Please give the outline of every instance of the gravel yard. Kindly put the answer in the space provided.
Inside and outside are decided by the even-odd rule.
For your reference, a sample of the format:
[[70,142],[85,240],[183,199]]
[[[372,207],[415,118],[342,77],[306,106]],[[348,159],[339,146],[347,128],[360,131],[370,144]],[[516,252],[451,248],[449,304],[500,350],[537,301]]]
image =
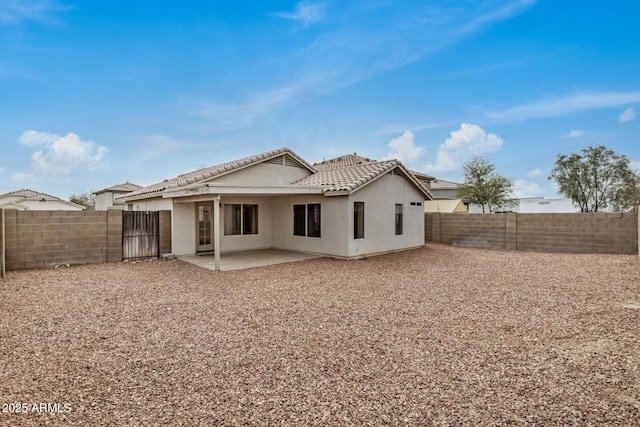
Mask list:
[[[632,256],[548,254],[457,248],[432,243],[421,249],[358,260],[319,259],[244,270],[217,273],[178,261],[105,264],[9,273],[0,283],[0,394],[2,406],[0,425],[508,425],[640,425],[640,258]],[[56,414],[41,409],[40,403],[59,403]],[[28,404],[28,413],[15,413],[15,402]]]

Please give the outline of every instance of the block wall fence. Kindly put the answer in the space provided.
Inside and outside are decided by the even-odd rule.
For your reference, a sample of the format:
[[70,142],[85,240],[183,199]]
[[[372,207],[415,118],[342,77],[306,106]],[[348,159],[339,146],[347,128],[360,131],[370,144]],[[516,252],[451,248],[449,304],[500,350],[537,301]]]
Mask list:
[[[6,271],[49,267],[65,264],[82,264],[123,261],[122,238],[122,211],[115,210],[101,211],[22,211],[5,209],[0,211],[0,223],[5,225],[3,230],[0,224],[0,253],[2,266]],[[169,211],[160,211],[160,254],[171,252],[171,215]]]
[[494,248],[499,249],[550,252],[629,254],[638,255],[638,230],[639,216],[636,212],[616,213],[543,213],[523,214],[515,213],[493,214],[465,214],[441,213],[425,214],[425,241],[439,242],[456,246]]

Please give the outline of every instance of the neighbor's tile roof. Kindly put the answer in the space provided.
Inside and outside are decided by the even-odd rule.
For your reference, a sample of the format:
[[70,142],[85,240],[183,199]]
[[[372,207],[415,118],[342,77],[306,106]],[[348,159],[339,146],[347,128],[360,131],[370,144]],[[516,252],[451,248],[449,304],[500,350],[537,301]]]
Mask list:
[[431,182],[431,189],[434,190],[448,190],[457,189],[459,185],[459,184],[453,182],[442,180],[437,179],[432,181]]
[[100,194],[106,192],[131,192],[142,189],[144,187],[132,183],[126,182],[126,183],[114,185],[98,191],[93,194]]
[[184,174],[174,178],[165,180],[161,182],[147,186],[122,196],[121,198],[127,198],[161,192],[168,189],[178,188],[197,183],[210,179],[247,166],[285,154],[288,154],[310,170],[314,172],[314,168],[288,148],[284,147],[256,155],[214,166],[208,167]]
[[354,153],[338,157],[313,164],[314,168],[321,170],[334,169],[357,165],[367,163],[376,162],[376,160],[371,159],[360,156]]
[[59,201],[65,201],[57,197],[43,193],[28,189],[22,189],[0,195],[0,199],[6,197],[15,196],[23,198],[15,201],[17,202],[27,200],[36,200]]

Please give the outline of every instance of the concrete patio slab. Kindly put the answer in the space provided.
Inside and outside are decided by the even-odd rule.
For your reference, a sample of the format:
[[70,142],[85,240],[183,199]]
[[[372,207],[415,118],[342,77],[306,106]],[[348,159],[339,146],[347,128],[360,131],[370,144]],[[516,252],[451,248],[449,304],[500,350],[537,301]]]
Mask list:
[[[229,271],[270,265],[298,261],[309,259],[319,258],[320,256],[316,255],[272,249],[262,249],[260,250],[254,250],[224,253],[220,254],[221,271]],[[179,259],[204,268],[215,270],[214,254],[206,255],[185,255],[176,257]]]

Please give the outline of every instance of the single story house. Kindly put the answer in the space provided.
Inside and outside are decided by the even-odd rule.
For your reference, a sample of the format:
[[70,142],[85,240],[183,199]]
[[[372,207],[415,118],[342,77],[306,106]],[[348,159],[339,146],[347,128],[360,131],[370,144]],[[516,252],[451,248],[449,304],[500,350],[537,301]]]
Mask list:
[[129,210],[170,210],[172,215],[172,252],[177,255],[188,255],[204,252],[214,252],[219,267],[219,254],[225,252],[271,248],[348,258],[418,247],[424,245],[424,199],[431,199],[431,194],[402,163],[396,160],[380,161],[361,161],[345,156],[312,165],[287,148],[280,148],[250,157],[194,171],[137,190],[120,197]]
[[80,211],[85,209],[84,206],[68,201],[59,198],[54,196],[28,189],[21,189],[16,191],[6,193],[0,195],[0,209],[33,210],[71,210]]
[[105,210],[112,209],[125,210],[125,203],[117,199],[120,197],[131,192],[141,189],[143,187],[132,183],[127,182],[125,183],[116,185],[94,192],[95,198],[95,210]]

